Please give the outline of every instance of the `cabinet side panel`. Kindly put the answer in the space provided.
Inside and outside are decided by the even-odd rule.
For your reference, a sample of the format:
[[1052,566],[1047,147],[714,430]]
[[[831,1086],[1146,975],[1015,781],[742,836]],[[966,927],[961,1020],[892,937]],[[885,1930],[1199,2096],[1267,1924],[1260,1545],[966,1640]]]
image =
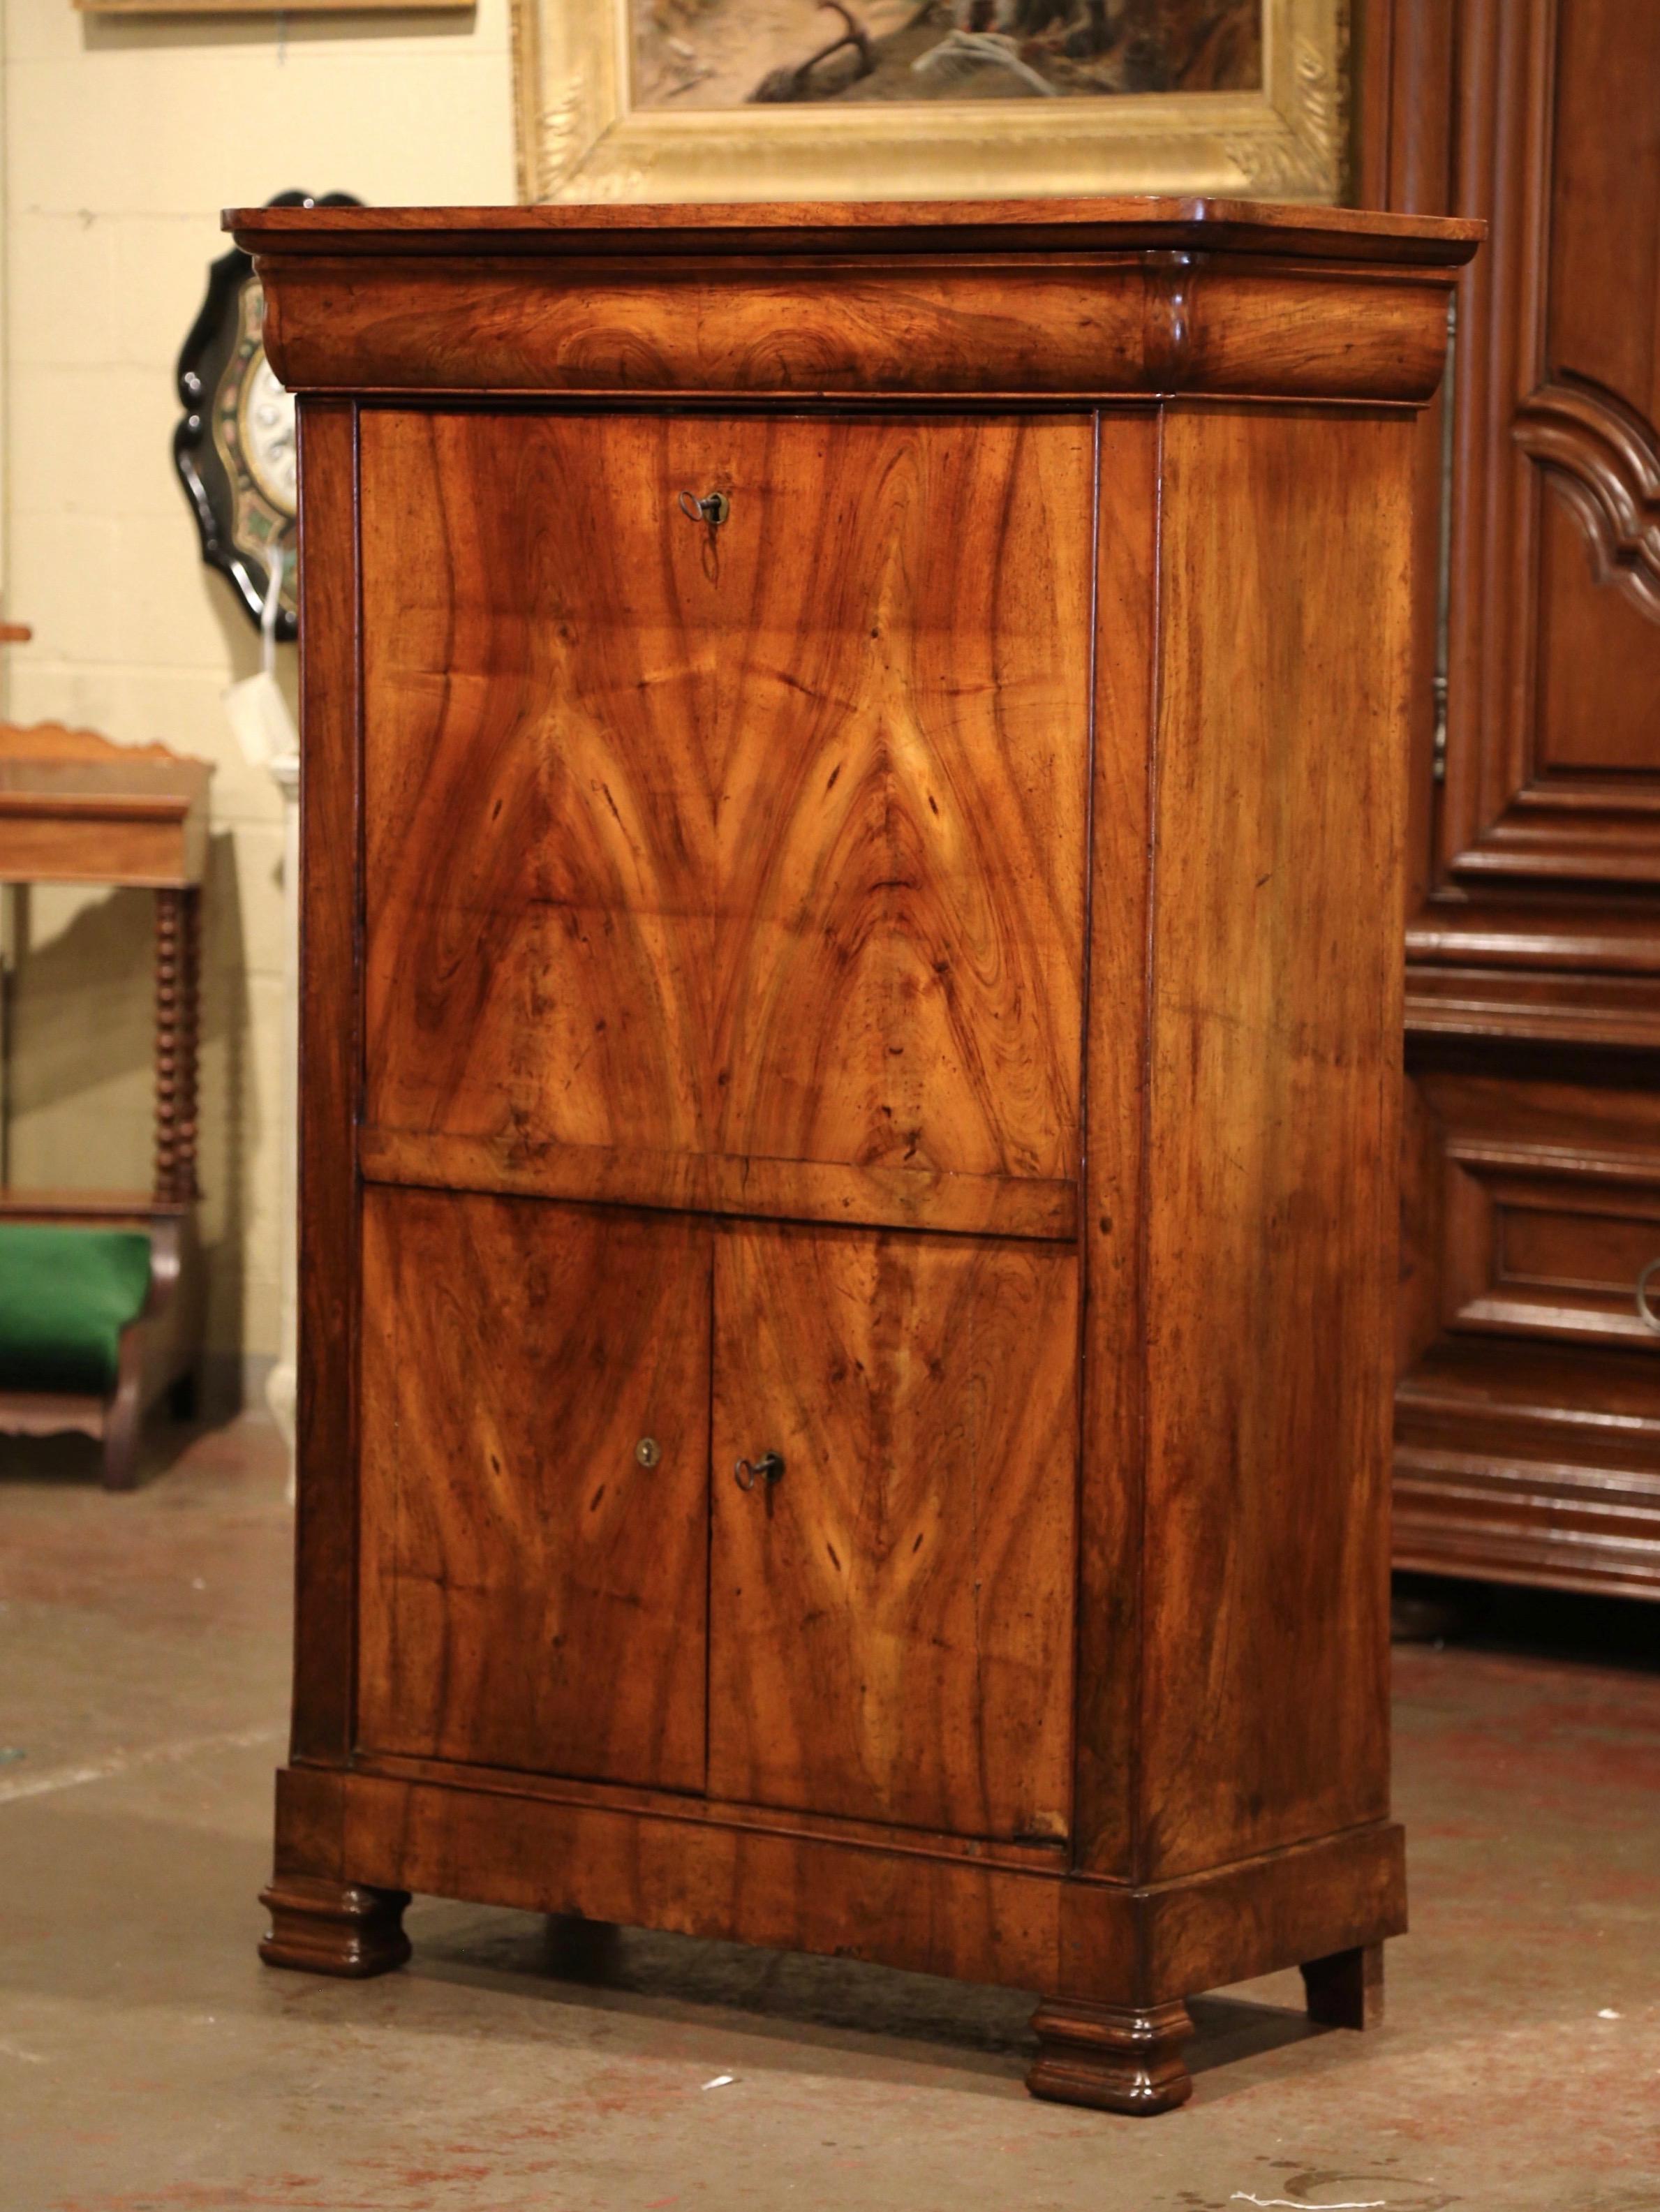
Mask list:
[[1085,1088],[1085,1196],[1080,1239],[1085,1270],[1074,1850],[1076,1863],[1096,1872],[1127,1875],[1130,1869],[1143,1427],[1143,1310],[1141,1296],[1150,797],[1158,532],[1158,418],[1104,415],[1100,421]]
[[1378,1818],[1387,1810],[1387,1431],[1395,1253],[1402,998],[1398,915],[1409,640],[1410,421],[1182,410],[1166,419],[1161,556],[1161,694],[1158,727],[1146,1299],[1149,1355],[1142,1837],[1146,1877],[1164,1878]]
[[298,1495],[295,1656],[292,1751],[295,1759],[344,1759],[351,1746],[356,1500],[354,1365],[357,1337],[357,1178],[356,1152],[361,1064],[356,933],[360,805],[356,411],[350,404],[304,401],[300,414],[303,756],[301,786],[301,975],[300,1014]]

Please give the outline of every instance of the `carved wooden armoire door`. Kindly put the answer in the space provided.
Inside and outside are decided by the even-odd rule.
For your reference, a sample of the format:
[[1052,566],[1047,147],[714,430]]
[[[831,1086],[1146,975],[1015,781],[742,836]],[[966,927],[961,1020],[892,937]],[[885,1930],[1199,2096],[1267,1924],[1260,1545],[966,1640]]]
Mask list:
[[1428,1570],[1660,1596],[1660,1266],[1639,1291],[1660,1252],[1660,8],[1619,0],[1463,0],[1446,11],[1372,0],[1363,20],[1361,195],[1371,203],[1486,216],[1492,240],[1460,282],[1450,409],[1444,729],[1433,745],[1429,675],[1435,606],[1424,608],[1415,899],[1408,923],[1408,1139],[1395,1504],[1397,1563]]

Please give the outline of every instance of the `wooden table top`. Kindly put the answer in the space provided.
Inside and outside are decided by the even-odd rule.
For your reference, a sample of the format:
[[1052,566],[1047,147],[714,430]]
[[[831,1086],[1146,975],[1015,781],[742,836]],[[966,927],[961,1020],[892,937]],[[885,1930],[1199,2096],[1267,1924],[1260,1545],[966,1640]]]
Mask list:
[[119,746],[94,733],[51,723],[26,728],[0,723],[0,882],[56,881],[163,888],[200,884],[205,860],[210,763],[156,746]]

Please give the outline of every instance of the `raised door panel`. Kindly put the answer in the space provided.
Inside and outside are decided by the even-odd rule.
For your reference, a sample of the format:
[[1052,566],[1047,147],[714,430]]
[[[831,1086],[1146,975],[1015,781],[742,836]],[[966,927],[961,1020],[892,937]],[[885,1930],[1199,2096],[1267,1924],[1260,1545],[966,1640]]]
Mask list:
[[[716,1235],[709,1791],[716,1796],[970,1835],[1058,1840],[1069,1829],[1077,1420],[1077,1261],[1072,1252],[1011,1242],[775,1226],[732,1226]],[[771,1452],[783,1459],[781,1479],[740,1488],[734,1470]]]
[[1467,0],[1461,37],[1460,204],[1492,220],[1493,237],[1462,281],[1458,332],[1447,756],[1439,872],[1462,886],[1441,902],[1456,924],[1458,898],[1474,885],[1559,884],[1570,900],[1589,882],[1650,890],[1660,883],[1660,748],[1652,708],[1660,667],[1660,171],[1655,88],[1660,82],[1660,9],[1620,0]]
[[[368,1152],[401,1132],[489,1187],[491,1177],[569,1192],[597,1148],[611,1156],[606,1193],[686,1203],[688,1156],[836,1164],[874,1175],[1064,1181],[1077,1172],[1094,445],[1088,421],[672,419],[369,411],[362,422]],[[730,499],[719,527],[684,512],[681,492]]]
[[1426,1313],[1408,1346],[1411,1365],[1454,1354],[1444,1330],[1465,1337],[1525,1336],[1566,1345],[1623,1346],[1660,1367],[1660,1337],[1642,1316],[1637,1289],[1651,1263],[1660,1263],[1660,1142],[1651,1094],[1599,1082],[1566,1083],[1510,1074],[1497,1077],[1423,1065],[1413,1078],[1420,1227],[1414,1261],[1438,1289],[1438,1306]]
[[367,1750],[688,1790],[703,1788],[710,1232],[700,1223],[496,1197],[370,1189],[364,1206],[358,1742]]

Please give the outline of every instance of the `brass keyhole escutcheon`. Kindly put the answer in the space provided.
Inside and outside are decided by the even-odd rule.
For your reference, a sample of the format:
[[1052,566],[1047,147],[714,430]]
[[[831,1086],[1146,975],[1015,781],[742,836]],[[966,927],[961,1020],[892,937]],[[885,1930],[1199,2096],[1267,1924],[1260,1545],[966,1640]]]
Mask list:
[[654,1469],[659,1463],[661,1455],[660,1446],[654,1437],[648,1436],[640,1438],[635,1448],[635,1459],[642,1468]]
[[739,1488],[747,1492],[754,1488],[757,1482],[769,1486],[781,1480],[786,1469],[782,1455],[772,1450],[759,1455],[753,1462],[747,1458],[741,1458],[735,1463],[734,1474]]
[[716,490],[699,497],[687,489],[679,493],[679,507],[690,520],[704,521],[711,528],[718,527],[727,520],[730,512],[730,501],[725,493]]

